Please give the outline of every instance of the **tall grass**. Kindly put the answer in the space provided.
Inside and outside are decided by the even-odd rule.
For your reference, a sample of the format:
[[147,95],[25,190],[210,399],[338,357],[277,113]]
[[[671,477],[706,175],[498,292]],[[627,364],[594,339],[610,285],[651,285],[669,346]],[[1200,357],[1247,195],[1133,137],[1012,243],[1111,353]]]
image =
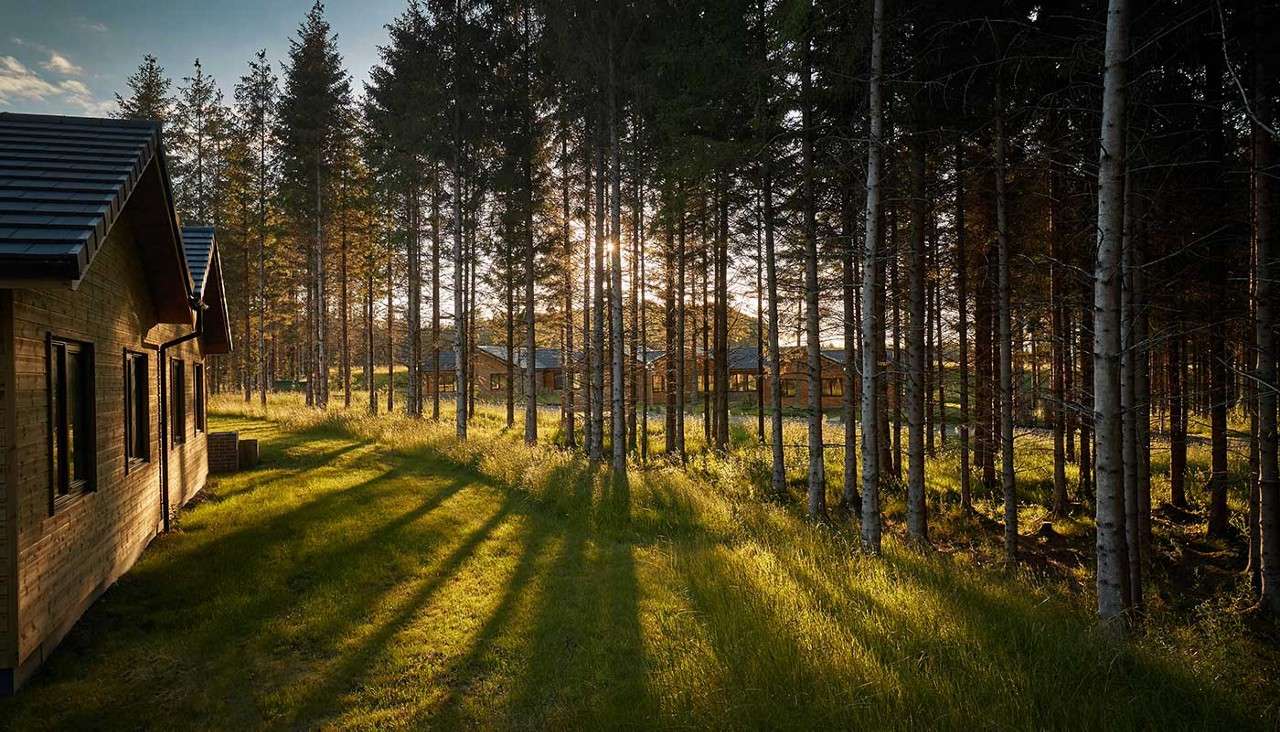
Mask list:
[[[439,423],[398,414],[369,416],[358,410],[306,410],[293,399],[278,399],[265,409],[223,398],[212,403],[218,414],[272,421],[288,433],[335,432],[435,464],[460,465],[545,512],[563,533],[557,548],[534,559],[545,578],[541,599],[509,623],[515,647],[555,658],[504,657],[485,673],[527,675],[489,701],[449,713],[481,725],[615,723],[707,726],[928,728],[1245,727],[1274,719],[1276,653],[1249,633],[1230,606],[1239,599],[1230,593],[1186,613],[1156,603],[1144,631],[1120,648],[1094,635],[1088,577],[1064,585],[1062,578],[997,568],[980,520],[956,512],[956,455],[944,450],[929,463],[930,504],[937,536],[967,550],[921,554],[889,536],[883,558],[867,558],[856,550],[856,533],[839,518],[834,526],[811,525],[792,506],[761,500],[769,459],[748,428],[735,428],[732,453],[718,457],[701,449],[701,426],[690,419],[691,458],[685,466],[659,454],[661,432],[650,435],[654,458],[622,480],[559,446],[555,411],[539,414],[543,445],[525,446],[520,428],[506,431],[504,411],[484,405],[477,411],[467,442],[454,438],[451,415]],[[1018,474],[1027,526],[1047,516],[1043,506],[1052,472],[1042,435],[1020,434]],[[584,551],[605,564],[608,582],[574,589],[560,573],[580,568]],[[580,618],[561,616],[558,601],[572,614],[609,610],[606,639],[581,638]],[[789,479],[803,476],[803,453],[787,450]],[[1090,530],[1083,514],[1057,525],[1065,533]],[[892,529],[901,513],[900,500],[892,489],[886,515]],[[826,458],[835,496],[841,457],[834,451]],[[802,445],[803,425],[788,423],[784,440]],[[616,684],[628,692],[622,699],[600,692],[597,684]],[[994,497],[980,496],[979,508],[995,514]],[[579,607],[576,590],[593,597],[590,608]],[[608,706],[588,712],[582,705],[589,699]],[[564,683],[588,684],[588,692],[572,692]],[[598,655],[615,653],[624,661],[602,662]],[[839,443],[837,424],[827,442]],[[1204,459],[1194,447],[1193,465]]]

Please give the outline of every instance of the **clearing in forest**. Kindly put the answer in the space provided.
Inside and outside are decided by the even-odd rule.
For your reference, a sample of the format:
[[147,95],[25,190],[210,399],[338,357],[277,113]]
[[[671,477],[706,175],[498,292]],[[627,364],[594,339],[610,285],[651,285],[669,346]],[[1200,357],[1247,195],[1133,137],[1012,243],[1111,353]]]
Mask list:
[[156,541],[137,566],[94,605],[26,690],[0,705],[0,727],[234,728],[525,727],[1084,728],[1251,727],[1272,711],[1260,703],[1275,663],[1223,615],[1175,624],[1156,618],[1147,633],[1121,651],[1094,636],[1088,602],[1067,591],[1021,576],[1005,575],[939,551],[925,558],[890,539],[883,559],[860,557],[846,528],[812,527],[795,510],[753,498],[739,477],[702,478],[670,468],[653,468],[620,483],[576,456],[550,447],[530,448],[480,418],[471,443],[459,445],[441,428],[396,417],[321,416],[297,413],[215,414],[210,429],[232,429],[263,441],[261,467],[212,482],[206,498],[181,515],[177,531]]

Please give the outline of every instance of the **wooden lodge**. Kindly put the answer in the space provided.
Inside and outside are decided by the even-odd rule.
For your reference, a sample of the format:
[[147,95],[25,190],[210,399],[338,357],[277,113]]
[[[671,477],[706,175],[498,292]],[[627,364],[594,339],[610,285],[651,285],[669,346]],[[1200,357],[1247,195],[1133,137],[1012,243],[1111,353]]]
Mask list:
[[182,228],[176,214],[157,123],[2,113],[0,117],[0,691],[11,693],[38,668],[87,607],[133,564],[154,536],[168,528],[173,512],[203,489],[207,473],[204,358],[229,351],[231,346],[220,261],[212,228]]

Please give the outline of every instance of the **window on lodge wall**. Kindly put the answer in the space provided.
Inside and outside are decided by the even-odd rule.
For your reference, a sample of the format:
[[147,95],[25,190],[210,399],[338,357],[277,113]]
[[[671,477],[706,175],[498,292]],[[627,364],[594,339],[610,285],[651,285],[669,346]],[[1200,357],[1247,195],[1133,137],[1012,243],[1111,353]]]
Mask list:
[[781,395],[784,397],[795,397],[798,393],[798,381],[794,379],[785,379],[781,381]]
[[823,379],[822,386],[822,394],[825,396],[843,396],[843,379]]
[[142,353],[124,351],[125,426],[125,443],[126,471],[130,463],[147,461],[150,457],[149,412],[149,390],[148,357]]
[[184,443],[186,435],[186,410],[185,365],[183,361],[174,359],[170,364],[170,401],[171,419],[170,430],[172,443],[175,445]]
[[204,432],[206,428],[205,385],[204,380],[204,369],[203,364],[193,364],[193,394],[195,425],[195,431],[199,433]]
[[489,384],[491,390],[497,390],[504,389],[506,385],[506,374],[494,373],[489,375]]
[[49,424],[50,428],[51,512],[58,500],[76,493],[93,490],[96,469],[95,388],[93,349],[92,344],[58,338],[48,335],[46,349]]

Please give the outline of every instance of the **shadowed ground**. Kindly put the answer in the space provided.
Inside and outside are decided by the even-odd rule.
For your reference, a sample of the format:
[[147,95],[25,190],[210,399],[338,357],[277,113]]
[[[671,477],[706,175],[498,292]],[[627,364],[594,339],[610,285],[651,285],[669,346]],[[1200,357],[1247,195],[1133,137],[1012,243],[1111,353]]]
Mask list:
[[1229,675],[1231,646],[1190,663],[1174,637],[1119,650],[1094,637],[1083,606],[1048,590],[942,557],[922,557],[891,544],[885,559],[866,559],[852,551],[847,532],[811,527],[789,510],[695,481],[673,469],[654,469],[630,482],[614,481],[577,458],[525,449],[504,433],[480,433],[471,458],[461,459],[434,436],[413,440],[331,421],[305,426],[221,414],[212,426],[262,440],[262,466],[215,482],[204,501],[183,514],[176,532],[158,539],[135,569],[90,610],[29,687],[0,706],[0,726],[16,728],[611,727],[725,727],[1032,728],[1261,726],[1272,709],[1253,706]]

